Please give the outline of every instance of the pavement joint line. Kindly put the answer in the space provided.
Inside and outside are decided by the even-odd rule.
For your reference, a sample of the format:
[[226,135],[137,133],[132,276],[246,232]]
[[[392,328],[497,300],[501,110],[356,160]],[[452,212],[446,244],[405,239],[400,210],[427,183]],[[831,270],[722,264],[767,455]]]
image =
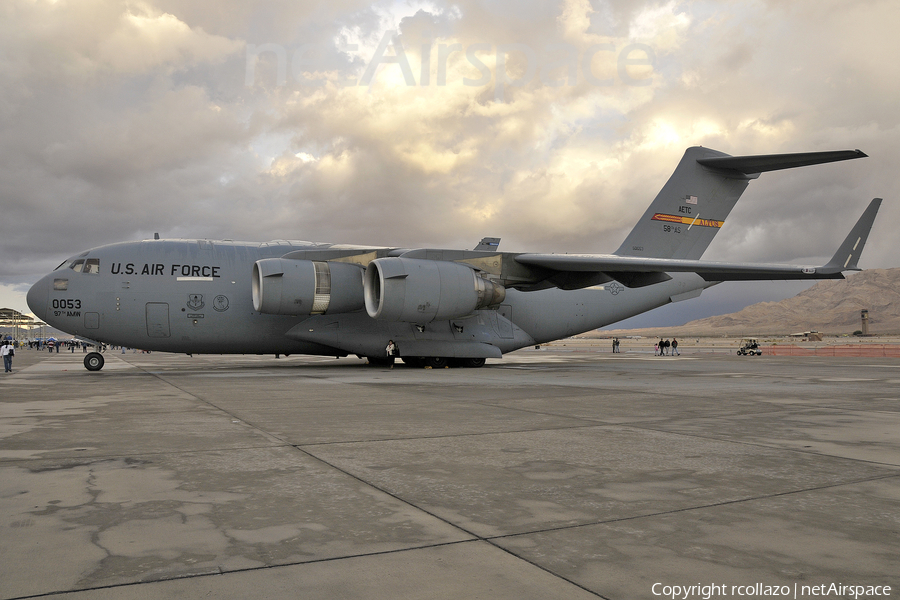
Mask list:
[[47,598],[62,595],[71,595],[94,592],[101,590],[115,589],[157,584],[175,581],[242,574],[244,573],[332,562],[349,559],[364,558],[408,552],[485,541],[477,539],[446,542],[381,551],[299,561],[224,570],[219,566],[207,572],[190,573],[144,580],[103,585],[70,590],[44,592],[39,594],[9,597],[3,600],[28,600],[38,598]]
[[456,438],[471,438],[496,435],[550,431],[562,431],[612,426],[613,424],[586,423],[577,425],[554,427],[541,427],[521,429],[513,429],[472,433],[462,433],[439,435],[421,435],[405,437],[393,437],[365,439],[287,444],[301,450],[307,447],[317,447],[350,444],[364,444],[401,441],[449,439]]
[[[532,414],[585,421],[584,425],[574,426],[572,428],[599,426],[630,426],[668,433],[677,433],[664,430],[658,430],[648,427],[641,427],[641,424],[659,422],[657,421],[638,420],[628,421],[612,421],[601,418],[595,418],[567,415],[554,412],[530,409],[482,401],[475,404],[496,408],[522,412]],[[835,412],[842,412],[848,410],[855,412],[880,412],[893,415],[898,413],[894,411],[873,411],[845,409],[839,407],[798,405],[786,407],[777,407],[773,405],[770,410],[756,411],[740,411],[722,412],[712,415],[694,417],[694,421],[716,419],[732,417],[751,417],[771,415],[782,413],[792,414],[797,413],[809,413],[819,410],[825,410]],[[696,436],[701,439],[719,439],[710,437]],[[720,441],[736,441],[734,440],[720,439]],[[692,435],[690,434],[680,433],[680,435]],[[658,393],[653,395],[664,396]],[[763,447],[770,447],[763,445],[759,445]]]
[[273,439],[285,446],[291,446],[290,442],[287,441],[274,434],[269,432],[255,424],[244,419],[224,408],[204,398],[193,392],[189,391],[160,375],[146,370],[139,366],[134,366],[139,370],[148,374],[169,386],[174,388],[187,395],[227,415],[234,421],[243,423],[257,431],[266,438]]
[[0,458],[0,465],[17,466],[17,462],[23,465],[34,462],[57,461],[69,461],[87,464],[104,461],[140,457],[168,456],[173,455],[199,455],[211,453],[251,450],[259,449],[292,447],[288,442],[268,445],[214,448],[199,450],[159,451],[144,452],[137,454],[105,454],[97,455],[83,454],[76,458],[50,457],[45,456],[30,458]]
[[[652,427],[647,423],[639,421],[620,425],[653,432],[719,442],[724,443],[730,443],[753,447],[822,457],[826,457],[837,460],[868,464],[897,469],[900,468],[900,464],[886,463],[865,459],[834,455],[826,453],[813,451],[802,448],[794,448],[770,444],[710,436],[705,436],[693,433],[687,433]],[[699,416],[697,420],[706,419]]]
[[392,498],[403,504],[423,513],[445,524],[450,527],[474,538],[468,541],[481,541],[519,560],[583,590],[604,600],[609,599],[575,581],[515,553],[508,549],[496,544],[492,540],[497,538],[490,536],[482,536],[463,527],[411,502],[380,486],[342,468],[298,446],[294,446],[298,451],[347,476]]
[[900,478],[900,474],[886,474],[853,481],[843,482],[775,493],[766,495],[743,498],[708,504],[657,512],[586,523],[547,528],[538,530],[488,537],[486,541],[519,537],[538,534],[555,532],[609,524],[695,511],[774,498],[806,493],[894,478]]

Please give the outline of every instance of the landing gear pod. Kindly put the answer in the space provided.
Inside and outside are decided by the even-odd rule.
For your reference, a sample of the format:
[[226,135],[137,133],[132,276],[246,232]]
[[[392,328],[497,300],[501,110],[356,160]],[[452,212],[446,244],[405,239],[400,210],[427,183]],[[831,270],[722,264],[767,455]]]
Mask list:
[[505,288],[482,277],[472,268],[466,265],[447,261],[437,261],[395,257],[373,260],[366,269],[365,280],[365,306],[370,317],[381,320],[420,323],[457,318],[471,314],[475,310],[499,304],[505,299]]

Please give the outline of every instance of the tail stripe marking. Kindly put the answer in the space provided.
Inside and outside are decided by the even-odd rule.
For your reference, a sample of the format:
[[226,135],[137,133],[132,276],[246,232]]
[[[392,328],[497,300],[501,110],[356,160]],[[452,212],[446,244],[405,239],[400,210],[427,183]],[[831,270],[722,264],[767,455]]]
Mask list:
[[720,228],[724,225],[724,221],[686,217],[671,215],[660,213],[655,213],[651,219],[652,220],[689,225],[695,225],[707,227]]
[[690,231],[694,224],[700,217],[700,213],[698,213],[694,218],[688,227],[688,231]]

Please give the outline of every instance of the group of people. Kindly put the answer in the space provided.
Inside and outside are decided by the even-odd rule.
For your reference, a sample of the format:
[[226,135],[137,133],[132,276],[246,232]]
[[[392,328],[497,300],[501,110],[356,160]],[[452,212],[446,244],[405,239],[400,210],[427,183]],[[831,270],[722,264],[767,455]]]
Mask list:
[[[676,355],[680,355],[680,351],[678,351],[678,341],[674,338],[671,340],[660,338],[660,339],[655,348],[655,354],[659,356]],[[669,353],[671,348],[671,354]]]
[[89,343],[78,340],[56,340],[51,338],[46,340],[42,339],[30,340],[26,340],[18,343],[23,347],[27,345],[29,349],[42,351],[46,350],[52,353],[53,352],[59,353],[61,348],[67,349],[73,353],[80,348],[84,354],[87,352],[87,348],[91,346]]
[[72,353],[77,348],[81,347],[85,353],[89,344],[77,340],[67,341],[45,340],[41,339],[31,340],[17,340],[7,339],[0,342],[0,356],[2,356],[4,367],[6,373],[12,372],[12,362],[17,348],[23,348],[28,347],[28,349],[40,351],[47,350],[52,353],[54,352],[59,353],[60,347],[68,347]]
[[[655,345],[655,355],[662,356],[673,355],[671,356],[680,355],[680,351],[678,349],[678,343],[677,339],[673,338],[670,340],[661,338]],[[620,341],[617,337],[612,339],[612,353],[620,353]]]
[[[78,340],[56,340],[52,339],[46,340],[42,339],[30,340],[16,340],[8,339],[0,342],[0,353],[3,359],[5,372],[12,372],[12,360],[15,355],[15,350],[20,347],[40,351],[46,350],[52,353],[59,353],[61,347],[66,348],[73,353],[80,347],[85,354],[93,344]],[[106,350],[105,344],[97,349],[102,352]],[[150,353],[150,351],[140,350],[143,353]],[[125,354],[125,347],[122,347],[122,353]],[[134,349],[133,352],[138,352],[138,349]]]

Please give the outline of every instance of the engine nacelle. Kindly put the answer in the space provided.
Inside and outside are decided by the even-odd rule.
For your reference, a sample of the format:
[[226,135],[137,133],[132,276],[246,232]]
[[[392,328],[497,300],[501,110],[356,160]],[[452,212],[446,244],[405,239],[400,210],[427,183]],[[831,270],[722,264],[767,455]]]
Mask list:
[[271,258],[257,261],[253,266],[252,281],[253,308],[261,313],[299,316],[306,315],[360,311],[364,306],[363,270],[358,266],[347,263]]
[[420,323],[464,317],[477,309],[501,303],[505,299],[506,289],[482,277],[471,267],[453,262],[394,257],[374,260],[368,265],[365,275],[365,305],[369,316],[381,320]]

